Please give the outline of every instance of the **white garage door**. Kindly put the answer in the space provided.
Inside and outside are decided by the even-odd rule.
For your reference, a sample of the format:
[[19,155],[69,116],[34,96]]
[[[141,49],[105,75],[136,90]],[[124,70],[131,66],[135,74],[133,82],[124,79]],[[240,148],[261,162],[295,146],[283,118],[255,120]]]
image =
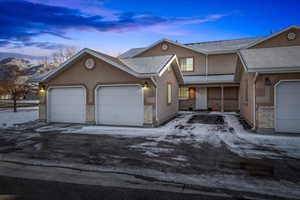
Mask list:
[[279,132],[287,132],[300,133],[300,81],[287,81],[279,83],[279,84],[276,89],[276,131]]
[[71,88],[68,87],[64,88],[53,88],[49,90],[48,103],[48,107],[49,111],[48,116],[48,121],[53,122],[63,122],[80,123],[84,123],[85,121],[85,89],[78,87],[73,87],[75,88],[69,87]]
[[99,87],[97,91],[97,124],[118,125],[142,126],[144,119],[144,113],[143,92],[141,86],[108,86],[104,87]]

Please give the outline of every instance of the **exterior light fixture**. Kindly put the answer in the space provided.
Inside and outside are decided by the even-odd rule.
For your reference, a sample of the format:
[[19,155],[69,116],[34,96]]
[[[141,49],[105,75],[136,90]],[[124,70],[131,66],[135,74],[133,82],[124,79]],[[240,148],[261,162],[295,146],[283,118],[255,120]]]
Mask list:
[[143,86],[144,91],[145,90],[149,89],[149,85],[147,81],[146,80]]
[[42,85],[39,90],[40,94],[44,94],[45,92],[45,86]]

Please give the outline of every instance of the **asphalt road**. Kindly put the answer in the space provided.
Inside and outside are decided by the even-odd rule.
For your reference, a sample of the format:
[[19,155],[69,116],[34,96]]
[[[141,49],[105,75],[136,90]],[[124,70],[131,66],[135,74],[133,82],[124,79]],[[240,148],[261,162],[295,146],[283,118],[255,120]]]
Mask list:
[[2,195],[17,195],[15,196],[11,196],[18,200],[24,199],[29,200],[33,200],[37,199],[41,200],[55,200],[59,199],[72,200],[141,200],[186,200],[184,199],[193,200],[220,200],[233,199],[246,200],[246,198],[221,197],[216,194],[216,196],[212,195],[207,195],[203,194],[201,195],[159,191],[151,190],[129,189],[96,186],[84,185],[65,183],[50,181],[45,181],[29,179],[24,179],[0,176],[0,200]]

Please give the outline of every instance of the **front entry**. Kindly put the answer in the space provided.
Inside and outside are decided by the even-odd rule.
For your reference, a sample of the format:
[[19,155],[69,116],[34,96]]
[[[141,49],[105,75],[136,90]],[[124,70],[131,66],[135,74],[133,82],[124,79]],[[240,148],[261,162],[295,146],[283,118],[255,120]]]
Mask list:
[[207,88],[196,88],[196,110],[207,110]]

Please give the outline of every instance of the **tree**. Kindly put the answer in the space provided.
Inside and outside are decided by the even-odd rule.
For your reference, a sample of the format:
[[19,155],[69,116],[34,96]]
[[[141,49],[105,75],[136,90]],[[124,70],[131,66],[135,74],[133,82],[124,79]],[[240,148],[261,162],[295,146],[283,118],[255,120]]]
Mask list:
[[40,69],[39,74],[42,74],[52,70],[57,67],[63,63],[68,59],[78,52],[78,49],[73,47],[67,47],[69,48],[60,49],[58,50],[50,56],[44,58],[40,63],[41,64],[43,64],[43,67]]
[[25,97],[27,93],[36,88],[36,84],[32,83],[28,81],[29,77],[26,74],[26,69],[23,68],[23,69],[18,66],[14,64],[9,64],[7,65],[2,65],[1,67],[2,75],[0,81],[0,91],[2,94],[6,94],[10,95],[13,101],[13,104],[14,112],[17,112],[17,100]]

